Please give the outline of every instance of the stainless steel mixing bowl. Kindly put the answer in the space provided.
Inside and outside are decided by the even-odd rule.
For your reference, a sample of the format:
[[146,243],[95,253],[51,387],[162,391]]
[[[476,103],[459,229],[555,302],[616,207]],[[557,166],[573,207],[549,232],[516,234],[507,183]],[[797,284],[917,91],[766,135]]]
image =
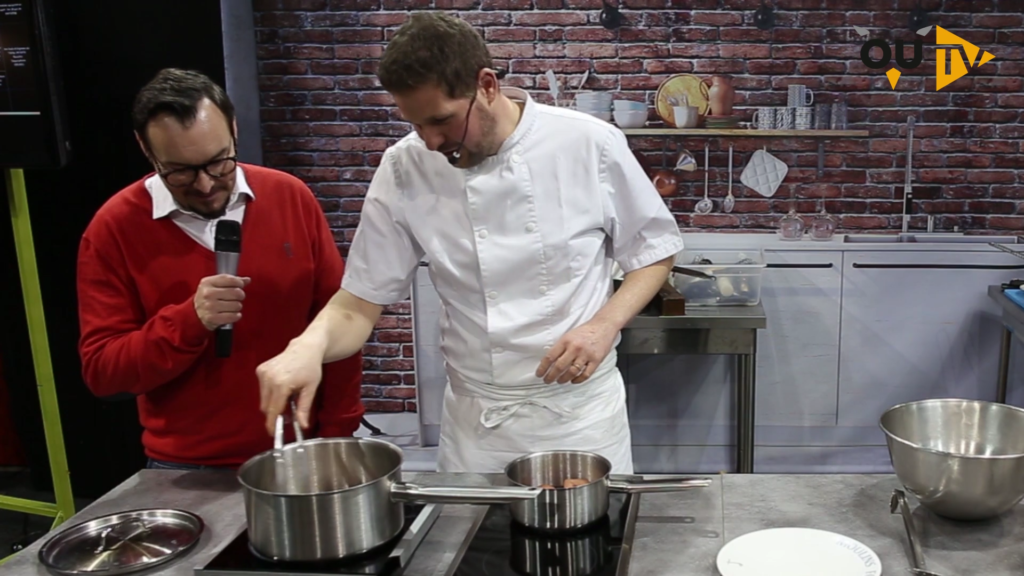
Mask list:
[[925,506],[938,515],[957,520],[979,520],[994,517],[1010,509],[1024,498],[1024,409],[991,402],[959,399],[933,399],[897,405],[886,411],[880,419],[880,427],[886,435],[891,461],[900,482]]

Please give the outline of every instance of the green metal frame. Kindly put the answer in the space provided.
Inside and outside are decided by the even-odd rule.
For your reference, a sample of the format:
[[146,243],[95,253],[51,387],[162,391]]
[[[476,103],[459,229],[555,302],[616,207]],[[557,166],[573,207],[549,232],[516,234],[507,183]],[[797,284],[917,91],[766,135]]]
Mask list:
[[[56,504],[4,496],[0,496],[0,509],[38,515],[55,517],[51,529],[56,527],[75,514],[75,510],[60,418],[44,314],[25,184],[24,173],[19,169],[6,170],[5,178],[14,234],[22,290],[27,318],[32,355],[43,420],[45,437],[54,486]],[[1,564],[10,558],[0,558]]]

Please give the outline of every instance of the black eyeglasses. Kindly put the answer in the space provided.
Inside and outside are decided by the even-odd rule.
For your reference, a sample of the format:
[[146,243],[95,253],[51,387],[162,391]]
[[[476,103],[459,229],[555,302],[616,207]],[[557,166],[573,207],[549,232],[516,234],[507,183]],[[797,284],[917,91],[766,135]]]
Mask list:
[[198,177],[200,169],[213,179],[217,179],[225,177],[233,173],[237,167],[237,157],[232,156],[228,157],[216,159],[204,164],[188,166],[158,173],[172,186],[188,186],[193,184]]

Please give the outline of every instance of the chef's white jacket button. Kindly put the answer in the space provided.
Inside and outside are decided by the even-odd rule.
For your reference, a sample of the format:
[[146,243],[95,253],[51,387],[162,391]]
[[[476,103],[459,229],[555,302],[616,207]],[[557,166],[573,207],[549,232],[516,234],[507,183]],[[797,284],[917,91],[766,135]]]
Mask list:
[[546,294],[548,290],[546,286],[541,286],[539,289],[540,293],[542,294]]
[[493,291],[492,291],[488,293],[488,298],[492,300],[496,299],[498,296],[497,292]]
[[505,350],[501,347],[495,347],[492,351],[496,354],[502,354],[504,351]]
[[512,161],[516,163],[519,163],[521,160],[521,158],[519,154],[513,154],[512,157]]
[[479,238],[483,239],[487,238],[488,234],[489,233],[485,230],[480,230],[478,234]]
[[530,223],[526,225],[525,230],[528,232],[533,232],[536,230],[536,226],[534,223]]

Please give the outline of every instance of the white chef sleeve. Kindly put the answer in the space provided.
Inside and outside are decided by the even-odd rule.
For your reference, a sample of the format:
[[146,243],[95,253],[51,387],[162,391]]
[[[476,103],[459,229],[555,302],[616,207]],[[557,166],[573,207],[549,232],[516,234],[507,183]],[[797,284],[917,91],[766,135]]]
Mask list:
[[386,151],[371,181],[362,209],[358,226],[345,263],[342,288],[355,295],[372,303],[384,306],[405,300],[409,297],[417,266],[424,253],[413,237],[405,219],[400,177],[393,149]]
[[600,179],[604,204],[605,229],[611,238],[613,258],[626,273],[648,266],[678,253],[683,249],[683,241],[676,220],[629,148],[625,135],[618,129],[609,130],[609,135],[603,149],[600,164]]

